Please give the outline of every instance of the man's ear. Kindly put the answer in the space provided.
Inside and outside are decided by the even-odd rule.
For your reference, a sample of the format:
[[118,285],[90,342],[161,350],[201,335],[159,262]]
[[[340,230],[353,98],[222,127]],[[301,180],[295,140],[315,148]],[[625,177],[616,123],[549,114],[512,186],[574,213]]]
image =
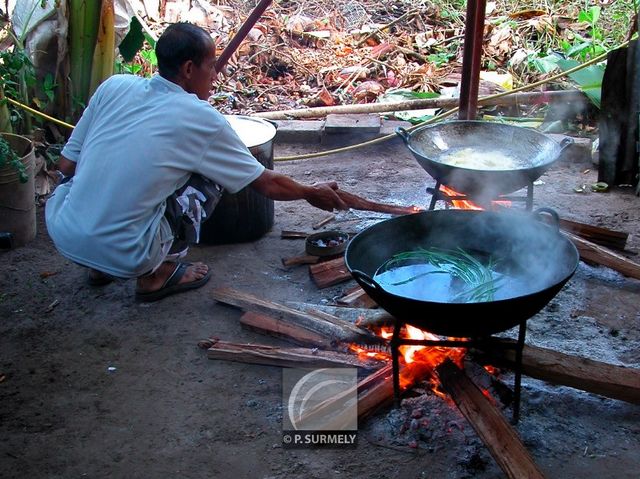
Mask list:
[[187,61],[183,63],[180,67],[180,72],[182,77],[186,79],[190,79],[192,76],[193,69],[195,65],[193,61],[191,60],[187,60]]

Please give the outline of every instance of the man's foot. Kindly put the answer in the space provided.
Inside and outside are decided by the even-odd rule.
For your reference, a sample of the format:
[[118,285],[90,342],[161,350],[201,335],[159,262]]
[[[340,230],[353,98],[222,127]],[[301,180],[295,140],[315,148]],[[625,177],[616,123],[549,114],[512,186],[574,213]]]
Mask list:
[[95,269],[89,268],[87,275],[87,279],[88,283],[92,286],[101,286],[106,285],[114,281],[116,279],[112,276]]
[[200,262],[196,263],[165,262],[153,273],[147,276],[139,277],[137,281],[136,294],[136,300],[147,302],[156,301],[169,295],[203,286],[210,278],[211,273],[208,266]]

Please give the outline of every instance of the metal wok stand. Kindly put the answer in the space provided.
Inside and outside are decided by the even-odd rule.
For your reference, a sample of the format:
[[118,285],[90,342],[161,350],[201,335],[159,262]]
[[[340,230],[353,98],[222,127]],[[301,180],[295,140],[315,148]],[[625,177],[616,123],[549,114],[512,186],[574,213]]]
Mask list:
[[503,342],[496,338],[489,337],[483,338],[472,338],[452,340],[423,340],[400,338],[400,332],[407,322],[395,318],[395,322],[393,334],[390,344],[392,355],[392,366],[393,376],[394,398],[396,406],[399,406],[400,396],[401,392],[400,387],[399,346],[420,346],[454,348],[467,348],[486,346],[488,351],[492,348],[514,349],[516,357],[515,360],[514,395],[512,420],[513,424],[517,424],[520,416],[521,383],[522,371],[522,360],[526,331],[526,319],[521,321],[519,325],[518,339],[516,343],[508,342]]

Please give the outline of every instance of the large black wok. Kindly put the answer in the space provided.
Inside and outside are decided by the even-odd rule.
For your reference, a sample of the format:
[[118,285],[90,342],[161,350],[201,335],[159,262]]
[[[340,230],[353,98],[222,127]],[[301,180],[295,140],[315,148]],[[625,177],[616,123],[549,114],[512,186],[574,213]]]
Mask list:
[[[574,245],[558,231],[558,226],[539,221],[542,215],[525,212],[499,212],[464,210],[436,210],[393,218],[374,225],[355,236],[348,246],[345,255],[346,264],[352,275],[364,290],[383,308],[399,320],[435,334],[453,337],[481,337],[510,329],[536,314],[555,296],[574,273],[578,265],[579,255]],[[513,276],[522,286],[516,296],[485,302],[443,302],[419,300],[394,294],[373,279],[379,267],[395,254],[412,250],[433,247],[449,249],[461,248],[475,256],[491,256],[509,269]]]
[[[421,166],[435,179],[443,184],[480,201],[487,201],[523,188],[539,178],[560,156],[563,149],[572,143],[569,139],[560,144],[543,134],[527,128],[481,121],[451,121],[417,128],[411,132],[399,128],[395,131],[402,138]],[[510,159],[508,167],[503,169],[492,165],[491,169],[471,168],[446,164],[442,160],[452,153],[463,149],[485,155],[496,154],[497,158],[504,156]]]

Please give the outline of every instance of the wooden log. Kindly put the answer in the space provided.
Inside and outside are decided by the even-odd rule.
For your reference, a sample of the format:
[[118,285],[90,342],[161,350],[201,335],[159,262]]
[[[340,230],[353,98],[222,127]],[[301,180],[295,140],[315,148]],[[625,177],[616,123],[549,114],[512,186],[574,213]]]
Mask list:
[[283,266],[288,267],[297,265],[308,264],[314,264],[319,261],[320,257],[312,255],[301,255],[293,257],[286,258],[282,258],[282,262]]
[[350,208],[358,210],[371,211],[396,215],[403,215],[416,213],[424,210],[424,208],[413,206],[402,206],[376,202],[366,199],[352,193],[340,189],[335,191],[348,206]]
[[341,257],[319,263],[309,266],[309,272],[311,278],[318,288],[321,289],[335,285],[352,279],[352,276],[345,264],[344,257]]
[[578,250],[581,258],[585,261],[608,267],[617,271],[626,276],[640,280],[640,265],[621,255],[589,241],[569,232],[563,233],[572,241]]
[[316,346],[324,349],[328,349],[332,347],[332,340],[316,331],[303,327],[295,321],[288,321],[287,318],[275,318],[271,316],[260,313],[250,311],[244,313],[240,319],[240,323],[243,327],[259,333],[282,338],[299,345],[308,346]]
[[358,285],[347,290],[343,296],[337,299],[337,303],[340,304],[351,307],[366,308],[377,308],[378,306],[376,302]]
[[299,311],[284,305],[259,298],[253,295],[228,288],[218,288],[213,291],[213,297],[218,301],[249,311],[260,312],[289,323],[296,323],[306,329],[323,335],[331,342],[369,344],[379,344],[385,341],[365,329],[356,326],[339,318],[328,315],[321,315],[316,313]]
[[445,360],[436,369],[443,387],[453,400],[459,409],[486,445],[495,460],[507,477],[516,479],[529,478],[543,478],[544,476],[523,444],[516,431],[512,428],[503,415],[484,395],[464,373],[459,367],[449,360]]
[[[525,345],[523,350],[522,367],[522,372],[528,376],[555,384],[567,386],[611,398],[636,404],[640,404],[640,370],[601,362],[548,349],[535,346]],[[483,352],[483,362],[514,368],[515,364],[515,349],[492,348]],[[514,344],[516,342],[503,340]]]
[[303,311],[314,310],[319,310],[353,323],[359,326],[368,328],[385,326],[394,324],[395,320],[389,313],[382,309],[378,308],[376,309],[316,304],[296,302],[288,302],[292,307]]
[[285,348],[259,344],[244,344],[220,341],[214,341],[207,351],[208,359],[219,359],[245,363],[286,367],[312,368],[331,367],[355,367],[370,370],[378,369],[384,365],[382,361],[346,353],[331,351],[326,351],[315,348]]
[[560,228],[565,231],[597,244],[607,247],[622,250],[625,248],[629,233],[609,229],[582,223],[564,219],[560,219]]

